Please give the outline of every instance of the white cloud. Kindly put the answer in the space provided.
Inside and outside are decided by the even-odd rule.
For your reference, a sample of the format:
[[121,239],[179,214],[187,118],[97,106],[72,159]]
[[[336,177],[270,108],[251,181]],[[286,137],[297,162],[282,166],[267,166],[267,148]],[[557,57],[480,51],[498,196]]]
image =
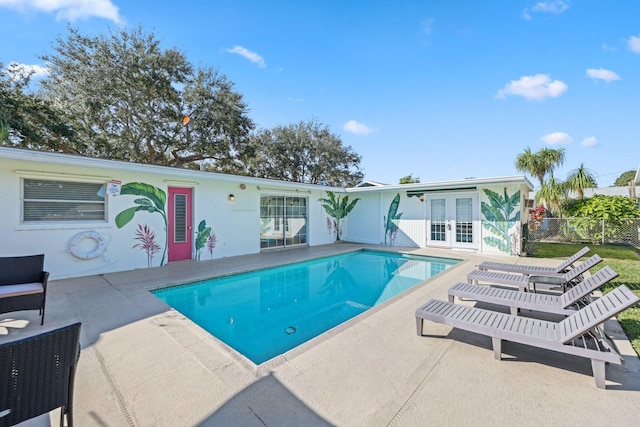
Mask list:
[[507,95],[521,96],[529,100],[541,100],[550,97],[555,98],[560,96],[569,88],[564,82],[557,80],[552,81],[549,75],[543,74],[537,74],[532,76],[523,76],[518,80],[514,80],[508,83],[504,88],[499,90],[495,97],[501,99],[505,99]]
[[537,2],[533,7],[529,8],[525,8],[523,12],[523,18],[527,20],[531,20],[533,18],[531,12],[538,13],[543,13],[559,15],[565,11],[569,8],[568,4],[561,0],[552,0],[550,1],[545,1]]
[[564,132],[555,132],[542,136],[540,140],[549,145],[559,145],[568,144],[572,142],[573,140],[571,136]]
[[49,69],[45,67],[38,65],[31,65],[14,62],[11,62],[7,65],[6,69],[13,79],[17,80],[21,78],[25,78],[29,76],[32,78],[40,78],[49,75]]
[[545,1],[539,2],[534,5],[532,9],[535,12],[547,13],[556,14],[561,14],[569,8],[568,4],[561,0],[554,0],[550,1]]
[[630,50],[636,53],[640,53],[640,35],[638,36],[631,36],[628,41],[628,46]]
[[422,31],[425,35],[429,36],[433,34],[434,30],[433,28],[434,20],[433,18],[429,18],[424,20],[421,22]]
[[596,137],[595,136],[591,136],[591,137],[586,138],[581,141],[581,146],[586,147],[590,147],[594,146],[598,144],[598,141]]
[[613,71],[601,68],[599,69],[587,69],[586,73],[588,77],[595,80],[598,79],[603,80],[608,82],[617,80],[621,80],[619,75]]
[[370,128],[366,124],[358,122],[354,120],[349,120],[343,125],[343,129],[348,132],[361,135],[367,135],[371,133],[376,131],[376,129]]
[[125,22],[120,15],[118,7],[113,4],[111,0],[0,0],[0,7],[15,10],[21,13],[25,13],[33,11],[38,12],[55,13],[56,20],[67,20],[72,22],[78,19],[88,19],[92,17],[97,17],[107,19],[121,25]]
[[613,52],[618,50],[614,47],[608,45],[607,43],[603,42],[601,46],[602,50],[606,52]]
[[250,51],[242,46],[237,45],[230,49],[225,49],[226,52],[237,54],[243,57],[256,64],[261,68],[265,68],[266,64],[263,57],[254,52]]
[[304,98],[292,98],[290,97],[286,99],[288,100],[286,101],[298,103],[300,102],[304,102]]

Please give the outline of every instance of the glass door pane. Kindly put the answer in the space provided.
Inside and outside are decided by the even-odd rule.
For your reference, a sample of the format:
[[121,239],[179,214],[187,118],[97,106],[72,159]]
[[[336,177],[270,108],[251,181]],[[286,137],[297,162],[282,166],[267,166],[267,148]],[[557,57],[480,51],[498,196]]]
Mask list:
[[265,248],[280,247],[284,246],[284,234],[283,230],[284,220],[284,196],[262,196],[260,207],[260,244],[261,248]]
[[260,207],[260,219],[261,223],[260,232],[260,241],[261,248],[283,247],[287,246],[305,244],[307,243],[307,198],[303,197],[273,196],[262,196]]
[[446,241],[446,199],[430,199],[430,214],[431,219],[430,240],[443,242]]
[[307,244],[307,199],[303,197],[285,197],[285,220],[286,224],[285,235],[285,246],[301,244]]
[[455,216],[456,224],[456,242],[461,243],[473,243],[473,202],[472,198],[456,198],[456,218]]

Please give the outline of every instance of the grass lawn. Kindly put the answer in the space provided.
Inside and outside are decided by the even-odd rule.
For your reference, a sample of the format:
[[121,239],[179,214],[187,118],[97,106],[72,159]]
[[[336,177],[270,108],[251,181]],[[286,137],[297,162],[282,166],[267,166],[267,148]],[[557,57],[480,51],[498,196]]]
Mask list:
[[[632,290],[636,295],[640,296],[640,250],[631,246],[613,245],[590,245],[591,250],[583,260],[596,253],[602,257],[604,261],[592,269],[592,273],[608,265],[618,273],[619,277],[612,281],[603,288],[604,294],[623,283]],[[640,357],[640,303],[617,316],[618,319],[636,352]],[[536,252],[534,257],[541,258],[567,258],[582,248],[584,244],[546,243],[536,242]]]

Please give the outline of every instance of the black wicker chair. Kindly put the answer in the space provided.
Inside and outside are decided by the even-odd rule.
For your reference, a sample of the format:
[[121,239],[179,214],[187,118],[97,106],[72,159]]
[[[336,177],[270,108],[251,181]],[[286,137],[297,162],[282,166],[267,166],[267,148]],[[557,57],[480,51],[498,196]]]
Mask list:
[[72,413],[73,391],[75,372],[80,350],[79,343],[80,323],[76,323],[36,335],[0,344],[0,427],[8,427],[61,407],[60,425],[64,426],[64,417],[66,414],[68,427],[73,426]]
[[[44,321],[47,281],[50,274],[43,269],[44,261],[44,255],[39,255],[12,257],[0,257],[0,313],[4,313],[22,310],[39,310],[41,317],[41,326]],[[31,287],[25,285],[27,284],[36,284]]]

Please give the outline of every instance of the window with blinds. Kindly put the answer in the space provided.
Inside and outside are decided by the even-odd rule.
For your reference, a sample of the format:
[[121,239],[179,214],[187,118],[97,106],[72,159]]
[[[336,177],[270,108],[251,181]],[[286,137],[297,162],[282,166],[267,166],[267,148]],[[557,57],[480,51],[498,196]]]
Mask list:
[[23,179],[22,222],[74,221],[106,221],[105,183],[93,182],[79,182],[32,179]]

